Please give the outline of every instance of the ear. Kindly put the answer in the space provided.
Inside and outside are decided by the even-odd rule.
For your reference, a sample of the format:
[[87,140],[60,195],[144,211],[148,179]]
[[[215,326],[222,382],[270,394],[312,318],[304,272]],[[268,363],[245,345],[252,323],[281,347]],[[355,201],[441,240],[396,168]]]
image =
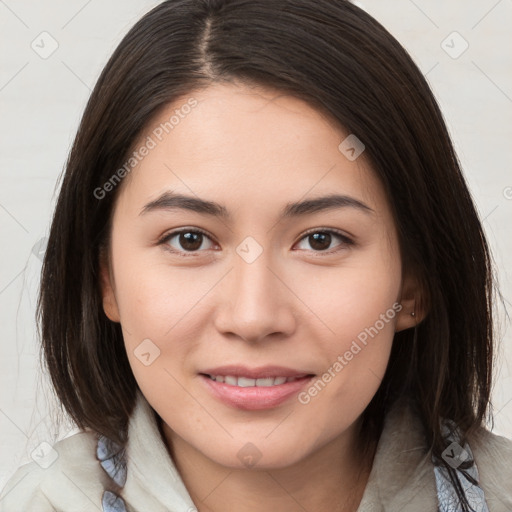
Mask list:
[[114,322],[120,322],[120,318],[118,306],[114,290],[112,273],[109,262],[109,257],[104,250],[101,250],[99,258],[100,274],[100,285],[103,302],[103,309],[107,317]]
[[403,278],[401,294],[399,301],[402,307],[397,316],[395,326],[395,333],[406,329],[415,327],[426,317],[427,313],[426,305],[427,301],[425,296],[426,292],[420,284],[418,279],[410,273]]

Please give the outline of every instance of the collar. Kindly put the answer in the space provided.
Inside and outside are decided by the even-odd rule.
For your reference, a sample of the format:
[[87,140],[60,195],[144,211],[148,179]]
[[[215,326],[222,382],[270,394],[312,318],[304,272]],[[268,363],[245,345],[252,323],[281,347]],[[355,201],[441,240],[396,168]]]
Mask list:
[[357,512],[423,511],[430,510],[436,510],[437,502],[436,482],[423,428],[420,420],[406,400],[399,400],[393,406],[386,416],[367,485]]
[[179,474],[163,440],[157,422],[157,414],[138,389],[135,407],[130,419],[126,453],[129,466],[123,496],[128,503],[136,510],[151,510],[155,512],[169,512],[169,504],[173,504],[173,510],[181,511],[196,510],[193,502]]

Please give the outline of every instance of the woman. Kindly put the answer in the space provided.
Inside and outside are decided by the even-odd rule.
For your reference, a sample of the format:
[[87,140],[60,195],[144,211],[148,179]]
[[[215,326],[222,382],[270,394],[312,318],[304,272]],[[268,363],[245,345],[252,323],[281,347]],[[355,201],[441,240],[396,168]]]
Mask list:
[[329,0],[170,0],[150,11],[125,37],[106,66],[89,100],[68,162],[54,216],[44,264],[39,305],[42,345],[48,370],[61,403],[83,432],[62,440],[40,460],[21,467],[2,491],[1,510],[208,511],[319,510],[368,511],[486,510],[497,512],[512,510],[512,443],[484,428],[489,412],[494,334],[492,327],[493,285],[489,248],[438,106],[420,71],[397,41],[369,15],[348,2]]

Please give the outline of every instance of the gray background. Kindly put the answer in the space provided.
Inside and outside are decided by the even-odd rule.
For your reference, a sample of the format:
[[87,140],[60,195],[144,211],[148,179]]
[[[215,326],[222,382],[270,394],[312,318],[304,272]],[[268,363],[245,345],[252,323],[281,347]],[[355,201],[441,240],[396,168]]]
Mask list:
[[[42,253],[55,200],[56,181],[63,167],[82,112],[91,90],[104,64],[127,30],[148,10],[159,2],[144,0],[88,0],[54,0],[50,1],[0,0],[0,181],[0,335],[1,345],[0,368],[0,489],[19,465],[30,460],[32,451],[43,441],[53,444],[51,420],[48,414],[53,404],[45,375],[38,375],[38,351],[34,315]],[[509,308],[512,293],[511,268],[512,175],[511,171],[512,113],[512,0],[465,1],[461,0],[365,0],[358,3],[384,25],[408,50],[428,79],[442,108],[493,251],[502,292]],[[493,396],[496,433],[512,438],[512,357],[510,323],[499,307],[502,337]],[[74,433],[68,426],[55,434],[61,437]]]

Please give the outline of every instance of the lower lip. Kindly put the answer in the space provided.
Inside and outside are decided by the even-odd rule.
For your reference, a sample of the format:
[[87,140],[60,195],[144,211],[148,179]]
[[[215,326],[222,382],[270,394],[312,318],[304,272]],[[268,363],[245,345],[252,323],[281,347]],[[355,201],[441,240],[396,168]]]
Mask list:
[[249,410],[258,410],[267,409],[278,406],[296,394],[310,382],[313,377],[311,376],[305,377],[278,385],[270,386],[259,386],[239,387],[215,381],[204,375],[200,375],[211,393],[227,405],[240,409]]

